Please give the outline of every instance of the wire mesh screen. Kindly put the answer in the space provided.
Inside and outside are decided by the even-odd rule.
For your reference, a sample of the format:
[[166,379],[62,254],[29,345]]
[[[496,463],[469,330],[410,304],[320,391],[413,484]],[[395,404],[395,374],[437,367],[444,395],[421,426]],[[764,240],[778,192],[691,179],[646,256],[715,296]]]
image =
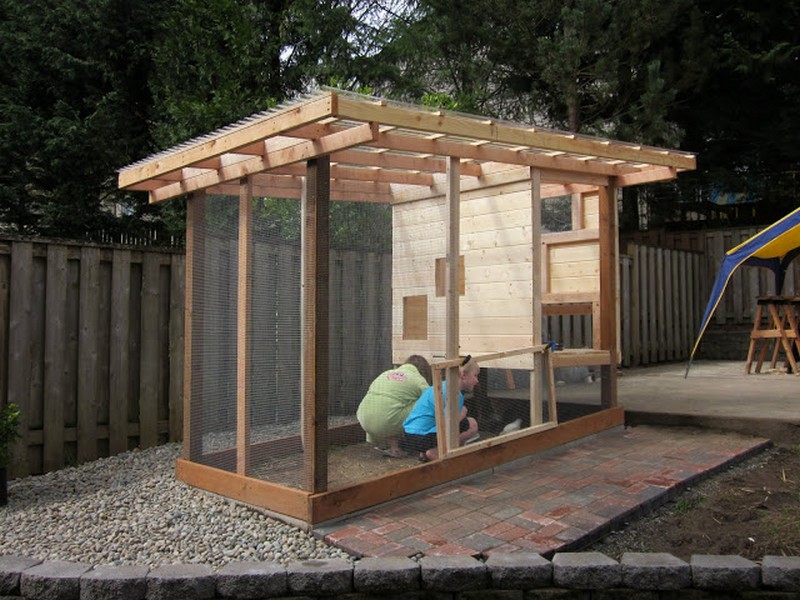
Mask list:
[[[296,200],[257,198],[253,200],[253,259],[251,276],[249,386],[250,431],[248,475],[285,486],[306,489],[306,466],[311,458],[307,438],[312,432],[303,432],[303,396],[301,386],[302,296],[300,226],[300,203]],[[330,487],[361,480],[349,466],[349,456],[365,450],[364,437],[356,418],[356,410],[374,374],[391,367],[391,219],[388,207],[355,203],[331,204],[329,217],[330,241],[328,284],[329,304],[328,376],[327,389],[329,459],[328,478]]]
[[192,340],[192,368],[191,421],[193,428],[191,435],[200,446],[201,455],[192,457],[195,461],[231,471],[236,470],[237,360],[238,199],[227,196],[210,196],[192,201],[203,204],[198,210],[198,217],[193,224],[195,244],[193,262],[195,266],[192,285],[193,301]]
[[334,489],[374,477],[399,467],[389,463],[373,444],[369,444],[357,418],[359,406],[373,380],[382,372],[393,367],[391,351],[392,293],[391,238],[391,210],[387,205],[348,202],[332,204],[330,217],[331,247],[329,286],[329,317],[330,321],[328,411],[329,421],[328,488]]
[[248,475],[288,486],[303,487],[303,450],[301,434],[301,265],[300,242],[300,203],[294,199],[254,198],[253,202],[252,231],[251,297],[249,326],[250,348],[248,371],[249,411],[250,418]]

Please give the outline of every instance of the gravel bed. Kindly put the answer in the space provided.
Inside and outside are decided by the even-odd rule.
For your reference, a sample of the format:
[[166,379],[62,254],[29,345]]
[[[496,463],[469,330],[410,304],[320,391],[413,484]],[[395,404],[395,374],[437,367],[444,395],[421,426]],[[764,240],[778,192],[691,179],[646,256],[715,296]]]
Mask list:
[[355,560],[344,551],[324,543],[305,531],[269,517],[259,511],[189,486],[175,479],[174,463],[180,452],[180,444],[170,444],[142,451],[135,451],[42,475],[23,478],[9,483],[9,505],[0,509],[0,555],[16,554],[42,560],[66,560],[91,564],[159,566],[165,564],[204,564],[216,568],[233,561],[272,561],[287,565],[288,561],[316,558],[337,558]]

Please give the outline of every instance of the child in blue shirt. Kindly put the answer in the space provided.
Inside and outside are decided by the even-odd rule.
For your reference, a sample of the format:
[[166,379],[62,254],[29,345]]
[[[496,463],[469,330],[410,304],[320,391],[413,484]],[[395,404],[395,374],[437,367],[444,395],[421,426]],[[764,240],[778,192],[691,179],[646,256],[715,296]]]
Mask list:
[[[418,452],[420,461],[425,462],[438,458],[436,421],[435,420],[435,402],[434,389],[431,385],[424,391],[403,423],[404,434],[401,443],[401,448],[409,452],[413,451]],[[463,445],[468,440],[478,436],[478,425],[475,419],[467,416],[467,410],[464,406],[463,392],[471,392],[478,383],[479,365],[473,361],[469,361],[459,371],[459,406],[460,410],[459,435],[459,445]],[[443,382],[442,387],[442,397],[446,397],[446,386]]]

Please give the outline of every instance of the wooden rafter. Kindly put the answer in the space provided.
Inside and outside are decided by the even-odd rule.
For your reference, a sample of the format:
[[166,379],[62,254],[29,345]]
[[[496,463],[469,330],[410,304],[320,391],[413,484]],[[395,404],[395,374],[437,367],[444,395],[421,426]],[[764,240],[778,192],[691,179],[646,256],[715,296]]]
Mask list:
[[[612,184],[619,187],[672,179],[682,170],[695,168],[694,154],[577,135],[445,111],[400,104],[330,89],[245,120],[119,170],[119,186],[125,189],[147,191],[152,203],[203,189],[213,192],[230,189],[229,183],[253,175],[254,194],[284,190],[285,197],[299,197],[300,180],[265,177],[303,177],[295,165],[324,154],[331,159],[331,200],[401,202],[420,193],[430,193],[440,186],[449,156],[460,159],[460,182],[462,189],[469,188],[471,179],[487,180],[518,167],[539,169],[543,183],[600,187]],[[357,183],[385,184],[380,189],[362,189]]]

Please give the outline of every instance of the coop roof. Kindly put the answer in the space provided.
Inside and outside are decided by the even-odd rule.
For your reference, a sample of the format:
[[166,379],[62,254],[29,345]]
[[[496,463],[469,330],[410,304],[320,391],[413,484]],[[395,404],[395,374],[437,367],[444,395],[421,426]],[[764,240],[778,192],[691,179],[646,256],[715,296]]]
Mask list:
[[304,161],[320,156],[331,155],[331,198],[335,200],[398,202],[429,195],[445,183],[446,157],[459,157],[462,186],[485,185],[497,179],[528,171],[519,167],[540,168],[544,185],[571,188],[612,184],[622,187],[674,178],[679,171],[695,168],[695,156],[690,153],[604,139],[403,103],[326,88],[156,154],[119,170],[119,188],[148,191],[151,203],[202,190],[212,193],[237,193],[239,179],[250,176],[255,194],[276,197],[299,197],[305,172]]

